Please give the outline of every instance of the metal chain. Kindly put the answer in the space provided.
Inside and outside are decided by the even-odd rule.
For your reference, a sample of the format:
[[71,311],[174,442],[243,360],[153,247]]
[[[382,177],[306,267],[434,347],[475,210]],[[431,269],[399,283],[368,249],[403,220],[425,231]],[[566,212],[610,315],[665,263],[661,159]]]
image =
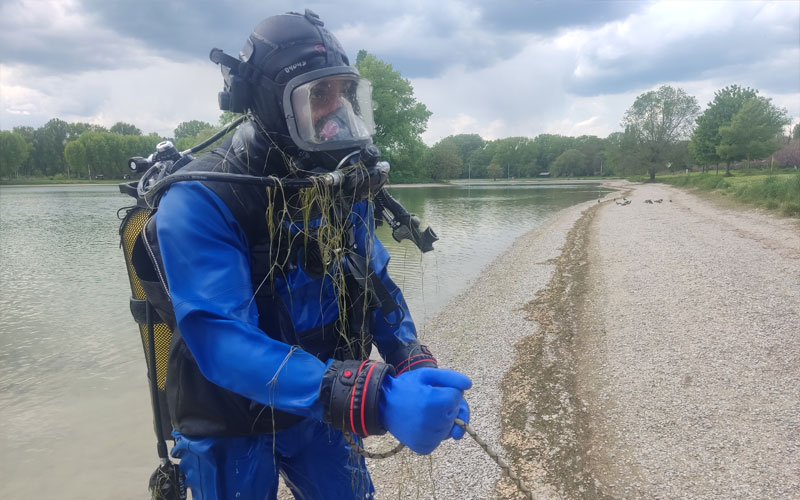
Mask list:
[[356,442],[349,432],[344,432],[343,435],[350,446],[361,455],[366,458],[373,459],[385,459],[395,455],[405,448],[405,444],[399,443],[392,449],[386,452],[378,453],[369,452]]
[[456,418],[455,423],[463,428],[475,441],[495,462],[508,477],[513,481],[514,481],[520,491],[524,493],[529,500],[534,500],[533,491],[525,485],[519,477],[501,457],[495,452],[489,446],[483,439],[479,437],[469,424],[460,419]]
[[[519,477],[501,457],[481,438],[478,435],[470,425],[457,417],[454,423],[464,429],[486,453],[517,486],[520,491],[530,500],[534,500],[533,491],[525,485]],[[401,451],[405,446],[401,443],[389,451],[381,453],[373,453],[366,450],[355,441],[350,434],[345,432],[344,434],[345,438],[352,448],[364,457],[372,459],[383,459],[391,457]]]

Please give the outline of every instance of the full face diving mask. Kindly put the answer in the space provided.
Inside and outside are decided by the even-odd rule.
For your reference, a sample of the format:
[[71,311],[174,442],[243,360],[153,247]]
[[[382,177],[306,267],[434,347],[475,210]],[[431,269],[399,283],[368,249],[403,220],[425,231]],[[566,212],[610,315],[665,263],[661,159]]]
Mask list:
[[369,81],[359,76],[357,70],[351,67],[333,67],[313,70],[293,78],[286,83],[283,93],[283,108],[289,133],[294,143],[302,150],[311,152],[358,149],[369,145],[375,130],[372,109],[372,87]]

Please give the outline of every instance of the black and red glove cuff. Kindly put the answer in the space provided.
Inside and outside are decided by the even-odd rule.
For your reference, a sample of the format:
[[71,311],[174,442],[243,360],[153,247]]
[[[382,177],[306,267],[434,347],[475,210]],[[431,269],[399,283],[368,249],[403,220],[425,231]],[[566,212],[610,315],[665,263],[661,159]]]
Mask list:
[[323,404],[323,420],[340,430],[354,433],[362,437],[385,434],[386,430],[381,423],[379,415],[379,403],[382,383],[386,375],[394,375],[394,369],[391,365],[371,360],[354,360],[338,361],[332,362],[324,374],[320,390],[320,400]]
[[427,346],[420,344],[417,340],[407,344],[393,352],[391,358],[391,364],[393,365],[398,376],[406,371],[410,371],[421,368],[438,368],[438,363],[431,353]]

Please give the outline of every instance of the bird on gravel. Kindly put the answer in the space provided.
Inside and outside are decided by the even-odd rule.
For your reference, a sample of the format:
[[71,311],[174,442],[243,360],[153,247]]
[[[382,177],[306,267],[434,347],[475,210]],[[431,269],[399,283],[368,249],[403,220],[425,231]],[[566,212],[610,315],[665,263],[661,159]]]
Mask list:
[[653,202],[652,200],[648,199],[646,199],[645,201],[644,199],[644,203],[652,204]]
[[654,203],[662,203],[663,201],[663,199],[657,199],[659,200],[654,200]]

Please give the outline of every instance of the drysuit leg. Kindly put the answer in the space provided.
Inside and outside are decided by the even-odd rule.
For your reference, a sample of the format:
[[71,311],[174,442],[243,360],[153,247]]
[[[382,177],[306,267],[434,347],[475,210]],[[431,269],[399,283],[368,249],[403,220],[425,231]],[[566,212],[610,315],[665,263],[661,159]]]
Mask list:
[[284,436],[279,436],[279,441],[282,452],[280,463],[281,475],[297,499],[319,500],[358,500],[374,498],[374,488],[363,457],[354,452],[345,440],[341,432],[319,421],[306,420],[283,432],[295,432],[294,440],[283,440]]
[[296,498],[311,500],[357,500],[374,498],[374,489],[363,458],[351,450],[341,432],[321,422],[308,419],[274,435],[225,438],[203,438],[184,436],[175,431],[176,443],[171,455],[181,460],[180,467],[195,500],[219,500],[228,499],[251,500],[273,500],[277,499],[278,473],[282,475]]
[[[186,483],[191,491],[193,500],[273,500],[277,499],[278,483],[278,473],[277,458],[263,436],[233,437],[211,437],[205,438],[184,436],[174,431],[176,443],[172,451],[172,456],[181,460],[180,467],[186,476]],[[270,449],[264,450],[266,444]]]

